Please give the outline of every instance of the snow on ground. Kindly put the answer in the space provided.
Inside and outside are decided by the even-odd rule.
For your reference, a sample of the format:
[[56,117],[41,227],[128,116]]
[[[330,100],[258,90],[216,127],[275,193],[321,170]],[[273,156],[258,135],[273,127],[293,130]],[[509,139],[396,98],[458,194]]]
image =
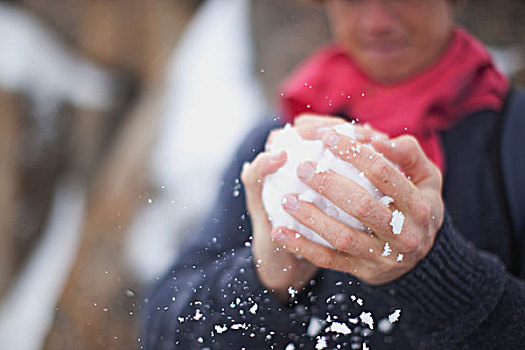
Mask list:
[[187,225],[198,222],[201,215],[210,208],[220,187],[220,178],[240,141],[262,115],[265,104],[254,73],[249,21],[249,0],[211,0],[204,3],[189,25],[188,29],[170,62],[163,120],[161,124],[159,138],[152,163],[152,176],[155,187],[159,189],[159,193],[145,209],[138,215],[130,232],[130,239],[127,251],[132,268],[143,281],[148,281],[162,273],[173,260]]
[[117,97],[117,81],[113,73],[100,67],[75,53],[70,49],[52,32],[35,17],[23,9],[0,1],[0,87],[8,91],[23,93],[28,96],[33,104],[33,110],[36,116],[49,116],[54,114],[60,103],[68,102],[75,106],[96,110],[106,110],[112,107]]
[[0,338],[4,349],[30,350],[36,350],[41,348],[55,315],[55,308],[64,287],[68,275],[73,265],[80,241],[80,235],[86,198],[85,190],[74,179],[64,179],[57,189],[52,207],[50,220],[44,232],[42,240],[36,248],[27,264],[0,304]]

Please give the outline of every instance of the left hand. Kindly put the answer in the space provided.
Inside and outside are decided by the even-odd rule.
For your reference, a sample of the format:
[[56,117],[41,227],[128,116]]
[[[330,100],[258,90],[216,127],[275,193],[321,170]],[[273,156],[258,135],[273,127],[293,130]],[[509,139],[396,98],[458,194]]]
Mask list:
[[[333,154],[360,169],[371,182],[384,194],[393,198],[394,202],[387,208],[356,183],[332,171],[321,173],[315,173],[316,164],[312,162],[301,163],[297,171],[301,180],[369,228],[373,232],[367,232],[349,227],[328,215],[311,203],[299,200],[295,194],[287,194],[284,209],[299,222],[315,231],[332,245],[335,250],[313,242],[286,228],[272,231],[273,238],[277,240],[289,251],[302,256],[317,266],[349,273],[370,284],[383,284],[398,278],[412,269],[427,255],[433,245],[436,234],[443,222],[444,205],[441,196],[442,179],[440,171],[426,156],[413,136],[403,136],[389,140],[375,140],[371,142],[376,151],[364,146],[354,139],[330,131],[324,134],[322,139],[325,145]],[[400,235],[394,234],[391,224],[394,209],[402,212],[405,217]],[[384,257],[385,243],[387,242],[392,252]],[[391,162],[399,165],[408,177],[395,167]]]

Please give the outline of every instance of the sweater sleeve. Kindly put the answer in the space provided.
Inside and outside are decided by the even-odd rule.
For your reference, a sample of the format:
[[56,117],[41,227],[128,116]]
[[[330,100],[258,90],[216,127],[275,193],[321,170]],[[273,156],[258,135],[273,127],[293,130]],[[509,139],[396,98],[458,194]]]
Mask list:
[[462,238],[446,214],[443,226],[438,233],[434,246],[426,257],[409,273],[390,283],[373,289],[387,296],[404,310],[405,319],[401,324],[414,347],[420,349],[492,349],[496,348],[519,349],[525,341],[525,281],[519,279],[506,272],[502,263],[495,257],[478,249]]
[[[236,155],[224,178],[218,201],[205,223],[191,238],[191,243],[180,256],[169,272],[157,285],[147,300],[142,343],[144,349],[205,348],[221,349],[284,348],[283,338],[302,331],[298,322],[299,318],[293,316],[293,308],[281,305],[259,282],[252,259],[250,242],[251,236],[251,227],[249,217],[246,211],[244,194],[239,176],[243,163],[250,160],[262,150],[268,131],[277,124],[265,123],[250,134]],[[281,334],[285,329],[286,335]]]

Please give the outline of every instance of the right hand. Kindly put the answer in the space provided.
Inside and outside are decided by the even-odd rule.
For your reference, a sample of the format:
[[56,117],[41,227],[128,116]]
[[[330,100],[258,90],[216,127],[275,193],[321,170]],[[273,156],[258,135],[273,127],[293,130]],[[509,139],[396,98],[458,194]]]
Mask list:
[[[286,152],[276,154],[272,153],[268,149],[256,157],[253,162],[244,166],[241,175],[241,180],[245,188],[247,208],[251,218],[253,239],[252,244],[254,262],[259,279],[264,286],[273,292],[279,300],[284,301],[288,300],[288,289],[301,290],[314,276],[319,268],[305,259],[300,258],[284,249],[282,245],[272,239],[277,230],[289,230],[284,227],[277,227],[272,230],[272,225],[268,218],[261,196],[263,183],[266,176],[275,172],[286,163]],[[309,140],[320,139],[329,128],[347,121],[339,118],[307,116],[296,118],[294,127],[303,138]],[[355,126],[364,139],[369,139],[378,134],[373,134],[366,128]],[[283,129],[276,129],[268,136],[267,149],[273,137]],[[386,137],[384,134],[379,137]]]
[[292,287],[295,291],[301,289],[313,276],[319,268],[304,259],[298,259],[294,254],[290,253],[277,242],[272,239],[272,225],[265,210],[261,195],[263,183],[266,176],[276,171],[286,163],[286,152],[275,154],[268,152],[261,152],[251,164],[245,166],[241,174],[241,180],[245,186],[247,208],[251,218],[253,239],[252,240],[253,257],[259,279],[263,285],[274,293],[278,299],[284,302],[288,299],[288,288]]

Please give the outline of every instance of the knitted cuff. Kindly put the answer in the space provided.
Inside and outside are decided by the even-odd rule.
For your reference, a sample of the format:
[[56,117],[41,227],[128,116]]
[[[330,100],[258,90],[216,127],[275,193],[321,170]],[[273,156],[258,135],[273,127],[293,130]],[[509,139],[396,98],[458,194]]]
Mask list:
[[461,324],[460,328],[474,327],[492,311],[503,289],[504,279],[504,269],[502,264],[493,256],[477,249],[463,238],[456,232],[447,216],[445,216],[444,224],[438,233],[433,247],[427,256],[411,271],[395,281],[375,288],[380,292],[389,295],[393,302],[404,310],[410,321],[414,321],[414,327],[421,329],[427,334],[456,323]]

